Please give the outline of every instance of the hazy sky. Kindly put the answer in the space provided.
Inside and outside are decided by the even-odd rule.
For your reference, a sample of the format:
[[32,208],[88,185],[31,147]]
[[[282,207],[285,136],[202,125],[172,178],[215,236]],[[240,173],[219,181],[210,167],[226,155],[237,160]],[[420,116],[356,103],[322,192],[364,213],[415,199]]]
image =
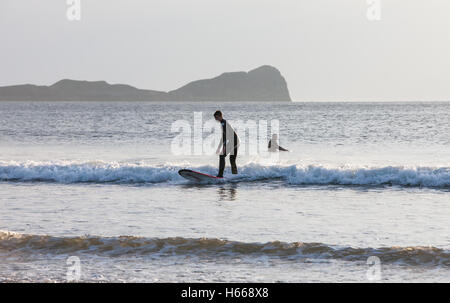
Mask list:
[[293,99],[297,101],[373,100],[450,100],[450,0],[381,0],[381,21],[371,21],[367,18],[368,0],[119,0],[81,0],[81,21],[69,21],[66,14],[68,6],[65,0],[0,0],[0,86],[27,83],[48,85],[63,78],[94,80],[105,80],[111,83],[124,83],[147,89],[166,90],[174,89],[192,80],[214,77],[225,71],[249,70],[264,64],[276,66],[286,78]]

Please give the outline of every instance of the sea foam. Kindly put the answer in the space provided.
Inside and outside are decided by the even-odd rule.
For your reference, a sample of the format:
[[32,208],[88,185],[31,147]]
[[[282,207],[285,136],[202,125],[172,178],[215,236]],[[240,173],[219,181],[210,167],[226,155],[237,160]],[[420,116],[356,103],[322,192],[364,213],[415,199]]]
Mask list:
[[[414,187],[450,188],[450,167],[396,167],[392,166],[380,167],[333,167],[318,165],[265,165],[250,163],[239,167],[239,175],[226,175],[224,182],[258,182],[274,180],[281,180],[284,184],[295,185],[326,185],[359,186],[381,186],[388,185]],[[28,162],[0,162],[0,181],[13,182],[41,182],[72,183],[123,183],[127,184],[140,183],[153,183],[184,184],[189,182],[178,175],[178,170],[187,168],[210,174],[217,174],[217,168],[209,165],[190,167],[175,165],[149,165],[137,163],[97,162]]]

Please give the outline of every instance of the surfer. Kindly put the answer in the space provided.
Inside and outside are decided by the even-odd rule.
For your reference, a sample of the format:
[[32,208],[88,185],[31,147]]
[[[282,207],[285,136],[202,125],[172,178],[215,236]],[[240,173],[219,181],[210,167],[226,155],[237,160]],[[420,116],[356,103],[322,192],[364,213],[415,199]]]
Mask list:
[[232,174],[238,174],[236,163],[236,159],[239,145],[240,145],[240,141],[235,131],[232,127],[223,117],[221,111],[215,111],[214,116],[215,120],[221,124],[222,128],[222,137],[216,153],[220,155],[219,164],[219,172],[217,177],[222,178],[225,167],[225,157],[230,153],[230,162],[231,166]]
[[269,152],[284,151],[288,151],[288,150],[278,145],[278,136],[277,134],[273,134],[271,140],[269,140],[268,147]]

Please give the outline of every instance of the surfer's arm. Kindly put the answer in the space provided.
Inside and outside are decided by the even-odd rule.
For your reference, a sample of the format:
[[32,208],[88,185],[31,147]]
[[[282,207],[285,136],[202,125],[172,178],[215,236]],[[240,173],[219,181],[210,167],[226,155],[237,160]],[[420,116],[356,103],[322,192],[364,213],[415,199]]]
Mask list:
[[216,151],[216,154],[221,154],[223,152],[224,144],[223,139],[222,137],[219,143],[218,147]]
[[280,146],[278,146],[279,150],[282,151],[288,151],[288,150]]
[[220,154],[221,150],[223,147],[223,140],[221,139],[217,148],[216,153],[216,154]]
[[216,154],[220,154],[223,153],[224,148],[227,141],[226,136],[226,121],[223,120],[221,123],[222,127],[222,136],[217,149]]

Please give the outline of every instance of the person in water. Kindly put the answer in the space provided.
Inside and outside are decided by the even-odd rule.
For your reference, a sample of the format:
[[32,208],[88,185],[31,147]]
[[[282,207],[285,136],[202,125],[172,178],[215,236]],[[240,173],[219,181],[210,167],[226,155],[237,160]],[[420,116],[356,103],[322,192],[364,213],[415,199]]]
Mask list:
[[278,145],[278,136],[277,134],[273,134],[271,140],[269,140],[268,147],[269,152],[285,151],[289,151],[288,150]]
[[230,154],[230,162],[231,166],[232,174],[238,174],[236,163],[236,159],[239,145],[240,145],[240,140],[235,131],[232,127],[223,117],[221,111],[215,111],[214,116],[215,120],[221,124],[222,128],[222,137],[216,153],[220,155],[219,162],[219,172],[217,176],[218,177],[222,178],[225,167],[225,159],[228,154]]

